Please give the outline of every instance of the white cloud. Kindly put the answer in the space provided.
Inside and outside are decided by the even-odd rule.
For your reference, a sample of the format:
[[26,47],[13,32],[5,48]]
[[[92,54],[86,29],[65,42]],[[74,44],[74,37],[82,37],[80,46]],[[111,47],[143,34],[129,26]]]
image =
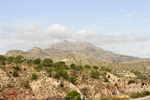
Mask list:
[[129,13],[124,15],[125,17],[129,17],[135,15],[135,13],[131,12],[133,13]]
[[[0,38],[0,44],[1,42],[0,49],[0,53],[4,53],[9,50],[13,49],[17,49],[26,50],[30,49],[35,46],[39,47],[44,48],[48,47],[48,45],[53,44],[59,42],[63,40],[81,40],[90,42],[96,45],[99,45],[111,51],[113,51],[117,53],[116,51],[126,54],[133,54],[127,51],[129,50],[123,50],[126,48],[128,49],[128,45],[127,44],[124,48],[122,47],[124,44],[135,43],[137,46],[137,43],[148,42],[146,41],[150,40],[150,35],[144,34],[146,35],[136,35],[128,34],[128,35],[121,33],[117,33],[99,34],[94,34],[92,31],[83,29],[82,30],[74,31],[63,25],[57,24],[52,25],[47,28],[44,28],[42,27],[38,24],[30,24],[30,25],[22,27],[18,27],[4,26],[1,28],[2,32],[0,34],[2,35]],[[111,45],[114,47],[118,46],[117,47],[115,50],[111,48],[107,48]],[[138,53],[135,53],[135,57],[136,55],[140,56],[139,55]],[[141,45],[138,46],[141,48]],[[126,52],[121,52],[121,51],[125,51]]]
[[116,15],[116,18],[125,18],[130,17],[135,15],[137,13],[132,12],[130,13],[129,13],[122,15],[118,14],[120,15]]

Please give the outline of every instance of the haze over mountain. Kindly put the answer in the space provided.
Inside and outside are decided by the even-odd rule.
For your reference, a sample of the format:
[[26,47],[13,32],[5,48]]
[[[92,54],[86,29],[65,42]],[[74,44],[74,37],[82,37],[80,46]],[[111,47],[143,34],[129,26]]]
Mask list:
[[89,64],[97,62],[101,62],[106,61],[110,62],[115,61],[128,61],[137,59],[139,58],[134,57],[121,55],[113,53],[109,51],[107,51],[95,46],[92,44],[88,42],[82,41],[71,42],[71,41],[64,40],[64,41],[57,43],[53,45],[51,45],[47,48],[43,49],[36,47],[32,48],[32,49],[25,52],[20,50],[13,50],[9,51],[4,55],[9,56],[13,56],[22,55],[27,58],[33,59],[38,58],[42,59],[49,58],[53,59],[55,61],[64,60],[62,61],[74,62],[82,64]]

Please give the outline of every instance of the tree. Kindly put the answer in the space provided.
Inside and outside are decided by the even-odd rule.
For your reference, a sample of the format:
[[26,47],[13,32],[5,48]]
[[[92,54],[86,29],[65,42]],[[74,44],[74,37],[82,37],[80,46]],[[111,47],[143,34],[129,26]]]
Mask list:
[[0,55],[0,62],[4,65],[5,65],[6,57],[2,55]]
[[37,74],[33,73],[32,75],[32,79],[37,79]]
[[70,67],[72,69],[76,68],[76,65],[75,64],[71,64]]
[[90,69],[92,67],[89,65],[85,65],[84,68]]
[[48,58],[47,58],[43,60],[42,65],[46,67],[51,67],[53,63],[53,60],[52,60]]
[[97,66],[93,66],[93,70],[94,69],[98,70],[98,67]]
[[[65,100],[72,100],[77,96],[81,94],[79,93],[78,92],[74,90],[75,91],[72,91],[68,93],[67,94],[64,99]],[[77,98],[77,100],[78,100],[78,99]]]
[[38,64],[42,63],[41,62],[40,58],[38,58],[34,60],[33,63],[38,65]]
[[18,70],[15,69],[13,72],[13,76],[16,77],[18,76]]
[[29,80],[25,80],[24,83],[24,87],[26,88],[30,88]]
[[33,64],[33,60],[31,59],[27,59],[27,64],[32,65]]
[[93,69],[90,73],[90,75],[92,78],[96,78],[101,74],[97,71],[93,71]]
[[14,57],[13,56],[9,56],[7,59],[7,60],[9,64],[13,62],[14,61]]
[[71,83],[75,84],[77,80],[76,77],[72,76],[71,78],[70,76],[70,81]]
[[22,59],[25,58],[21,55],[19,55],[14,58],[16,59],[14,59],[17,64],[20,63],[21,63],[25,60]]

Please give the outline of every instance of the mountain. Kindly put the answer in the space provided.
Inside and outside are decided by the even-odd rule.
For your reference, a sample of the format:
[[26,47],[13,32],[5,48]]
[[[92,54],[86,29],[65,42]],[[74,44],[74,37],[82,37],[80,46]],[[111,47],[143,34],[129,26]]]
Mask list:
[[104,50],[88,42],[82,41],[71,42],[71,41],[64,40],[64,41],[58,43],[53,45],[51,45],[47,48],[43,49],[36,47],[32,48],[32,49],[25,52],[24,52],[20,50],[13,50],[9,51],[4,55],[9,56],[13,56],[22,55],[26,58],[33,59],[38,58],[42,59],[49,58],[53,59],[55,61],[63,60],[64,61],[71,62],[69,63],[74,62],[80,64],[92,64],[100,62],[104,62],[127,61],[139,59],[135,57],[121,55],[113,53],[109,51]]

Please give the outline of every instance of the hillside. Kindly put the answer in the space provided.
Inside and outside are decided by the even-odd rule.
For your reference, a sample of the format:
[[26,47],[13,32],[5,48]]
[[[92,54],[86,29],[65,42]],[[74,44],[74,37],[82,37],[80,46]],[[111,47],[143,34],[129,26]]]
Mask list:
[[81,41],[72,42],[64,40],[64,41],[61,42],[53,45],[51,45],[47,48],[43,49],[41,49],[37,47],[32,48],[32,49],[25,52],[24,52],[20,50],[13,50],[9,51],[4,55],[9,56],[13,56],[22,55],[26,58],[33,59],[39,58],[41,59],[50,58],[54,60],[55,61],[65,60],[66,62],[70,64],[74,62],[74,63],[78,63],[83,65],[86,64],[98,64],[96,65],[107,62],[122,61],[128,61],[138,59],[138,58],[116,54],[109,51],[107,51],[95,46],[92,44],[87,42]]
[[[117,69],[117,70],[112,67],[108,66],[101,66],[103,65],[95,66],[85,65],[83,66],[74,64],[68,65],[66,65],[66,63],[62,61],[57,62],[53,62],[53,60],[49,59],[39,60],[41,59],[36,59],[32,60],[30,59],[26,59],[22,56],[21,55],[14,57],[7,57],[7,58],[1,55],[0,56],[0,100],[37,100],[41,99],[44,100],[53,100],[54,97],[65,97],[69,92],[74,90],[81,94],[85,96],[86,100],[119,100],[116,98],[127,98],[131,98],[130,94],[132,93],[141,92],[141,96],[140,94],[131,95],[132,97],[136,97],[143,96],[150,94],[149,89],[150,91],[150,84],[149,80],[141,78],[133,72],[129,70]],[[118,74],[118,72],[124,74]],[[119,64],[124,63],[123,61]],[[142,94],[143,93],[148,93],[146,94]],[[103,98],[108,98],[106,99]]]

